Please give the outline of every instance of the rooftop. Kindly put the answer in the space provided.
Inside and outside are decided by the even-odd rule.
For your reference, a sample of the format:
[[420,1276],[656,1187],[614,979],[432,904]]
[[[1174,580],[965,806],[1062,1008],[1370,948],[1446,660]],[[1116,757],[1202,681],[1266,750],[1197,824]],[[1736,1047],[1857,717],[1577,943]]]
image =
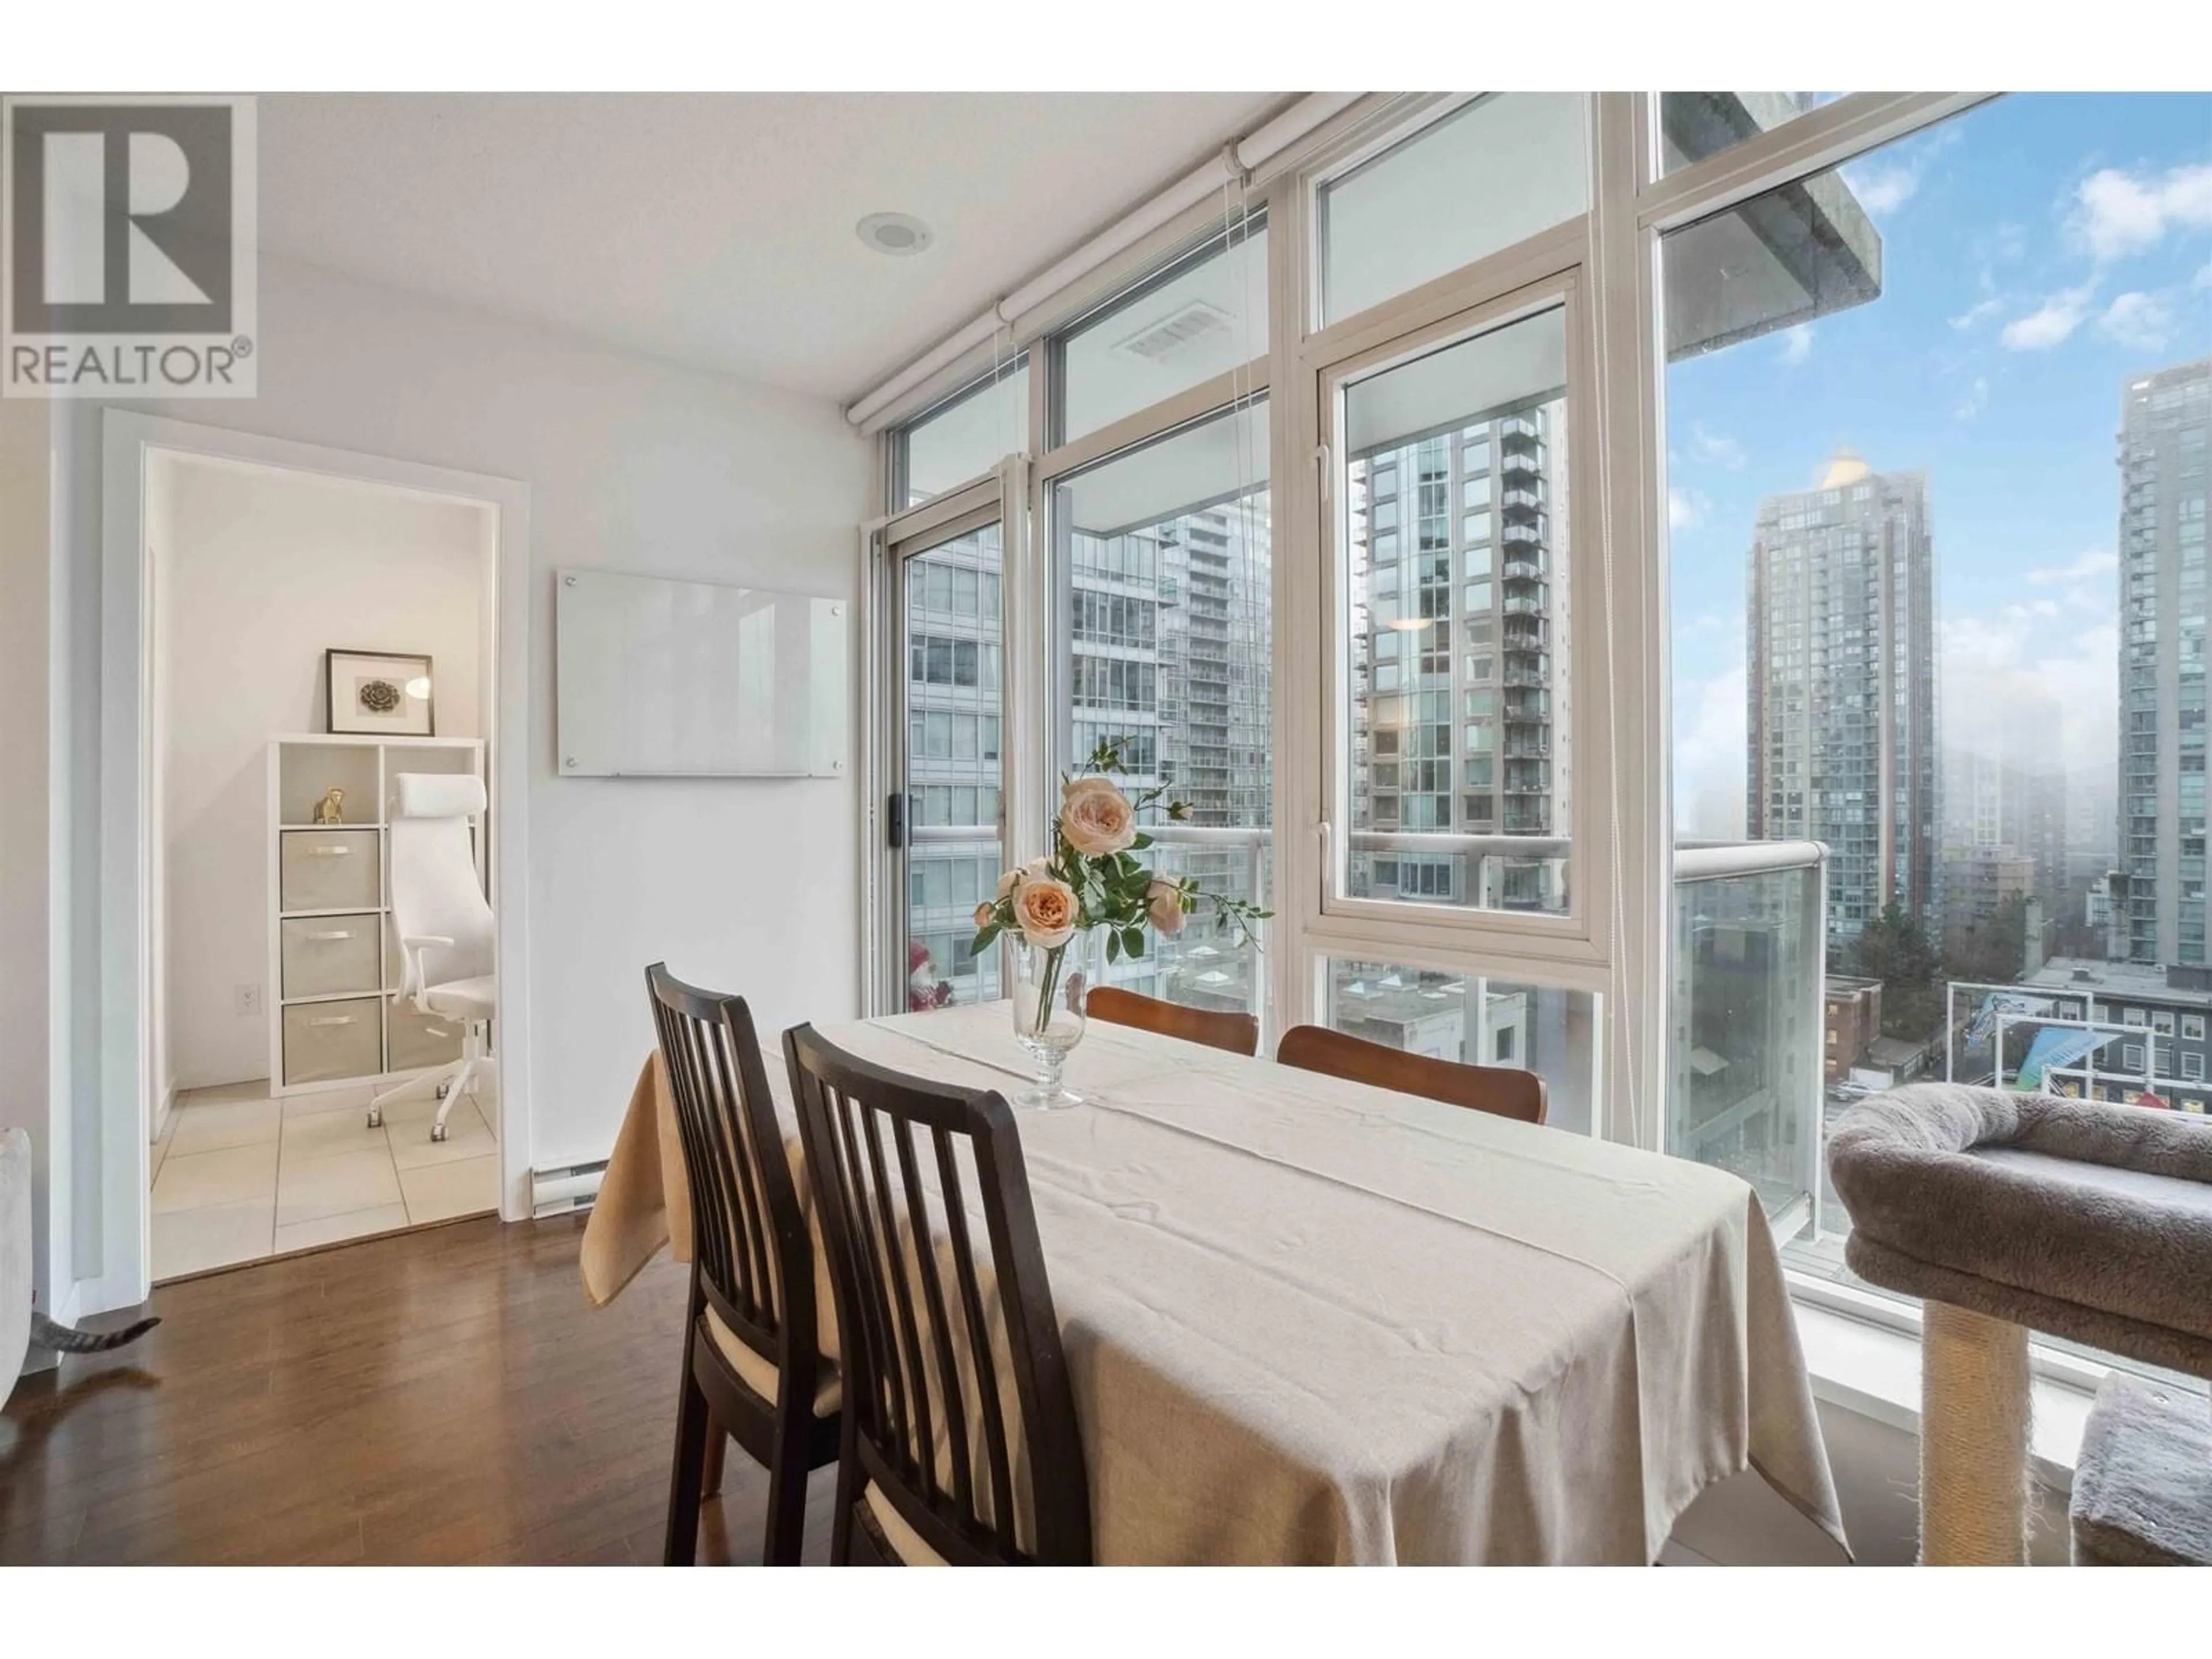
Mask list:
[[2105,997],[2138,997],[2212,1006],[2212,991],[2169,986],[2166,969],[2161,965],[2065,957],[2051,957],[2039,969],[2020,983],[2040,988],[2076,990]]

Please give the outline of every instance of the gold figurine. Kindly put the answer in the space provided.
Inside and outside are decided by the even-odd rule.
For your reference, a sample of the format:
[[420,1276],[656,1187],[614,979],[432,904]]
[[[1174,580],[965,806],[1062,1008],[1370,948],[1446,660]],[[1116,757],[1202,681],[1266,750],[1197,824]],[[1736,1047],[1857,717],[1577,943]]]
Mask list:
[[343,788],[333,787],[327,791],[313,809],[313,821],[316,825],[343,823]]

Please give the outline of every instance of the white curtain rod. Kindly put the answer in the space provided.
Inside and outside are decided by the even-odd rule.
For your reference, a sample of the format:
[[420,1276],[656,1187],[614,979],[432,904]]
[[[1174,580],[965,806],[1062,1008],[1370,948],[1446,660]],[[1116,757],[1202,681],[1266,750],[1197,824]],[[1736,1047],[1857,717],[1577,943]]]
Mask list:
[[1086,242],[850,404],[844,412],[850,423],[861,428],[884,408],[1019,319],[1239,176],[1249,176],[1272,158],[1358,100],[1362,93],[1312,93],[1243,138],[1225,145],[1221,152]]

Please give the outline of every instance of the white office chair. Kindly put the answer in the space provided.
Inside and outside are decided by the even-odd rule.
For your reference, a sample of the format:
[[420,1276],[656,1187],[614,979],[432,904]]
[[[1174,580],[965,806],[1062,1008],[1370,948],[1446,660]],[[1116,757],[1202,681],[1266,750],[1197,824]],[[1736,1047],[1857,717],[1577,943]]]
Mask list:
[[465,1023],[463,1057],[441,1069],[410,1079],[374,1097],[368,1110],[368,1127],[380,1127],[387,1103],[433,1091],[443,1097],[429,1136],[436,1143],[447,1139],[447,1118],[465,1090],[473,1094],[482,1076],[496,1075],[495,1060],[484,1054],[485,1030],[495,1011],[494,915],[479,884],[470,823],[488,808],[484,784],[474,775],[410,773],[397,775],[398,811],[388,830],[391,905],[404,960],[400,994],[422,1012]]

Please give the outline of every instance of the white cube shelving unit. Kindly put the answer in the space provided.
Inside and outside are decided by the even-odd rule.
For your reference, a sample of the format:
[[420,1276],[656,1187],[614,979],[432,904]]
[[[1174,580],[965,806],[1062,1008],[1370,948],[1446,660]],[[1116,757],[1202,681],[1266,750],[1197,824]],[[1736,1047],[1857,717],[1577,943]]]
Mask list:
[[[396,777],[405,771],[484,775],[484,744],[478,738],[307,734],[271,738],[268,753],[269,894],[269,1030],[270,1092],[281,1096],[394,1082],[458,1059],[464,1034],[459,1023],[426,1016],[398,998],[403,963],[391,917],[387,826],[396,808]],[[314,823],[314,806],[332,787],[345,790],[344,823]],[[485,878],[486,828],[479,822],[474,837],[478,879]]]

